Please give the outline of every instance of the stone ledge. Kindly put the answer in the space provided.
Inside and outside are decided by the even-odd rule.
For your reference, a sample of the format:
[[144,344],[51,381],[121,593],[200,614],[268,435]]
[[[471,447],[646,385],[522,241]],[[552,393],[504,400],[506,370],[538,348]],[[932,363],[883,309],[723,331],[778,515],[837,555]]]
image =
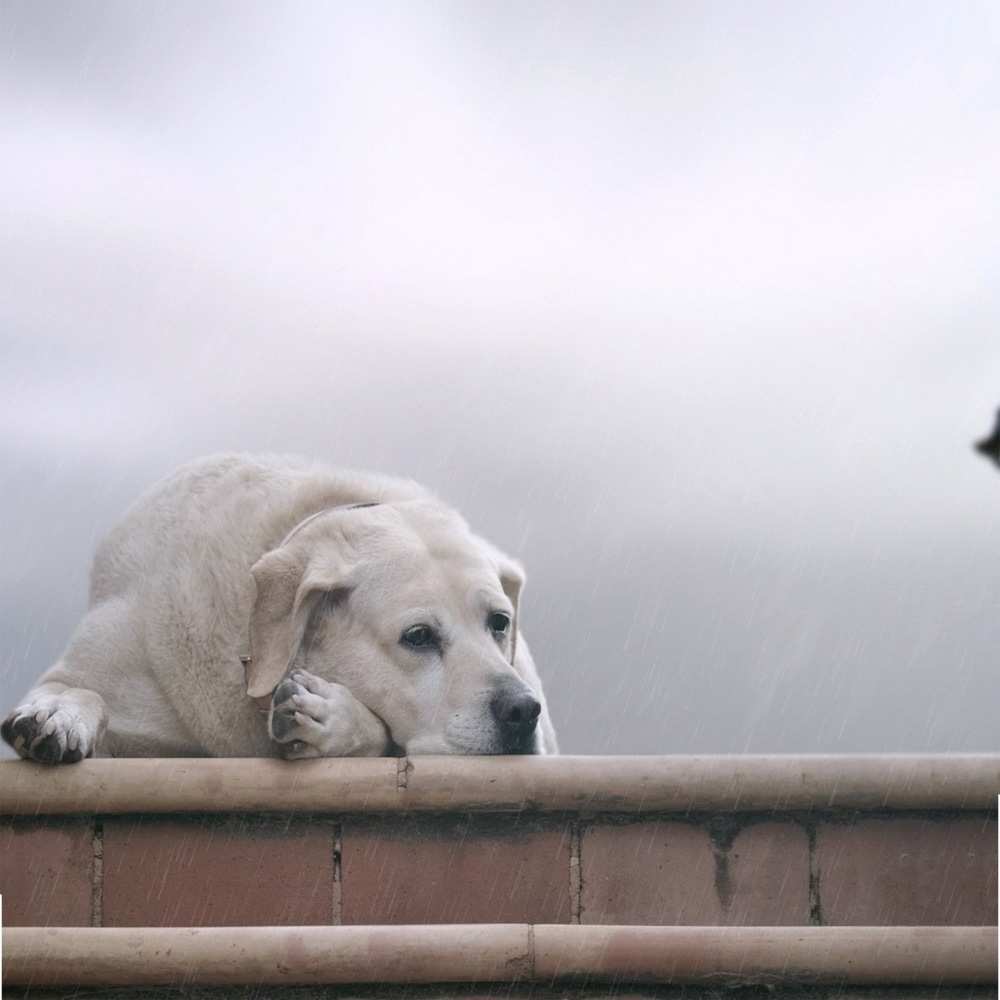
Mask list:
[[272,759],[97,759],[55,768],[18,761],[0,762],[0,815],[232,812],[564,811],[590,813],[617,812],[725,812],[857,809],[872,810],[996,810],[1000,781],[1000,754],[916,755],[751,755],[628,757],[431,757],[315,760],[290,763]]
[[7,930],[4,942],[5,982],[17,986],[293,985],[361,983],[522,982],[591,982],[711,985],[736,984],[930,985],[935,986],[994,984],[996,976],[997,942],[995,928],[774,928],[587,927],[556,925],[491,924],[487,925],[326,928],[81,929],[65,928]]

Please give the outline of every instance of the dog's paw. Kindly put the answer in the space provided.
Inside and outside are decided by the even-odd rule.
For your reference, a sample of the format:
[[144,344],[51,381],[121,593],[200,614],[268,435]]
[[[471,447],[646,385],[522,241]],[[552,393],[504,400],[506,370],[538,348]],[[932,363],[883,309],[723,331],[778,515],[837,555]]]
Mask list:
[[361,707],[351,692],[342,685],[324,680],[299,669],[283,681],[274,692],[269,720],[269,731],[272,739],[280,745],[283,756],[292,759],[326,756],[347,756],[356,752],[359,744],[357,728],[358,711]]
[[57,696],[45,696],[17,707],[0,725],[0,735],[22,758],[48,764],[74,763],[92,755],[95,741],[87,723],[81,716],[76,705]]

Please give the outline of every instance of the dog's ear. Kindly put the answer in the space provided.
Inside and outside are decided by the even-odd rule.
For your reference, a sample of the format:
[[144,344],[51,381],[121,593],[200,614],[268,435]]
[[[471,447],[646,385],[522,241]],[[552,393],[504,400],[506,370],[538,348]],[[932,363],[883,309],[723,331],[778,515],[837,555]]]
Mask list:
[[317,600],[325,593],[346,588],[346,571],[334,553],[328,550],[311,553],[300,547],[285,546],[268,552],[251,568],[256,592],[250,620],[250,660],[246,667],[247,694],[251,697],[261,697],[271,694],[288,670],[301,644],[311,612]]
[[513,664],[516,653],[519,619],[520,600],[526,578],[524,569],[519,562],[506,554],[484,539],[479,540],[496,566],[502,589],[511,602],[514,612],[514,616],[511,626],[511,663]]

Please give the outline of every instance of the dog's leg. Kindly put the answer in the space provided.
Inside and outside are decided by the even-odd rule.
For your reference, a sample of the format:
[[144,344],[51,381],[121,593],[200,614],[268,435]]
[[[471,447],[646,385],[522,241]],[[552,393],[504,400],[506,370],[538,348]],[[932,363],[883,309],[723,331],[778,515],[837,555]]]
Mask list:
[[289,759],[325,756],[384,756],[390,745],[389,734],[383,722],[366,707],[343,685],[326,681],[302,670],[295,670],[274,692],[269,720],[269,731],[272,739],[280,745],[283,756]]
[[114,598],[94,606],[79,623],[64,654],[39,680],[23,700],[0,725],[0,734],[22,757],[46,763],[72,763],[99,752],[107,723],[107,709],[102,692],[112,690],[112,685],[121,686],[128,678],[124,667],[135,662],[133,631],[128,602]]
[[92,755],[98,747],[106,725],[106,712],[104,700],[96,692],[55,682],[41,684],[31,690],[23,702],[11,712],[0,726],[0,734],[22,758],[50,764],[75,762]]

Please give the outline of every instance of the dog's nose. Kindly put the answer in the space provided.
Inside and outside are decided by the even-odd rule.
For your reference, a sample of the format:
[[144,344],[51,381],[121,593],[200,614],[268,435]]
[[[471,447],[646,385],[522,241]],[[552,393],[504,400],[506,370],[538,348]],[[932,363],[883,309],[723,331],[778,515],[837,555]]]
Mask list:
[[504,752],[526,752],[536,727],[541,710],[540,702],[526,688],[520,687],[502,688],[494,694],[490,702],[490,709],[499,729]]

